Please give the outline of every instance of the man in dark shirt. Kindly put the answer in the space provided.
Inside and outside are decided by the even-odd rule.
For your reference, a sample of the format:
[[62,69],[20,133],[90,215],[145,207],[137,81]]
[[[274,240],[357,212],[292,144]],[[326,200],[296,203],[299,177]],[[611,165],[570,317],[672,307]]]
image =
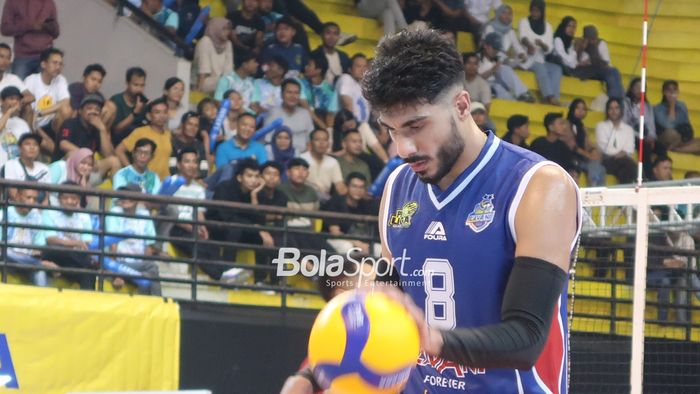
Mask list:
[[103,96],[96,94],[88,94],[81,101],[76,117],[66,120],[61,127],[58,136],[58,147],[55,159],[66,157],[72,152],[82,148],[87,148],[101,155],[104,159],[96,161],[96,165],[102,175],[108,172],[115,174],[121,167],[120,162],[114,154],[114,150],[108,129],[102,121],[100,115],[104,102]]
[[[278,189],[281,183],[282,166],[278,163],[273,161],[268,161],[261,166],[261,171],[262,181],[258,188],[251,191],[251,203],[255,205],[263,205],[281,207],[287,207],[287,198],[283,192]],[[267,214],[265,220],[268,225],[282,226],[283,224],[281,215]],[[272,237],[276,238],[275,233]]]
[[[374,200],[369,200],[365,199],[367,188],[368,180],[363,174],[356,172],[352,172],[346,178],[346,183],[348,187],[348,193],[344,196],[335,196],[324,206],[323,210],[332,212],[361,215],[376,215],[378,212],[378,207]],[[325,223],[327,231],[333,236],[356,235],[370,236],[370,223],[365,222],[338,220],[329,220]],[[359,249],[360,253],[368,254],[372,253],[372,249],[367,241],[344,239],[329,239],[328,242],[338,253],[347,253],[352,251],[352,249]]]
[[[243,159],[237,163],[234,178],[223,182],[216,188],[212,200],[245,203],[251,204],[251,192],[259,187],[261,183],[259,164],[253,159]],[[268,231],[263,230],[245,229],[238,227],[211,226],[210,239],[235,243],[247,243],[269,247],[275,247],[274,239]],[[206,216],[207,220],[219,221],[229,223],[246,224],[253,228],[265,224],[265,216],[253,210],[247,210],[219,208],[212,208],[207,211]],[[235,261],[236,253],[235,247],[224,247],[223,259],[227,261]],[[256,250],[256,265],[264,265],[268,259],[269,252]],[[255,270],[255,276],[256,282],[264,281],[267,276],[267,271]],[[224,278],[228,276],[224,273]]]
[[247,51],[254,53],[257,57],[261,53],[265,28],[265,23],[258,13],[258,4],[257,0],[243,0],[241,9],[228,15],[228,19],[231,21],[234,28],[232,40],[234,44],[234,58]]
[[104,98],[104,97],[99,91],[102,85],[103,80],[106,75],[106,71],[101,64],[91,64],[86,66],[83,73],[83,81],[71,83],[68,87],[70,95],[70,104],[73,111],[73,116],[75,116],[84,97],[89,94],[96,94]]
[[200,158],[199,171],[199,178],[204,178],[208,175],[208,171],[212,164],[207,160],[206,151],[203,142],[197,138],[199,133],[201,120],[199,114],[190,110],[181,116],[181,124],[179,132],[173,133],[171,141],[172,147],[172,152],[169,165],[171,175],[177,174],[176,161],[177,152],[186,147],[194,148],[198,153]]
[[561,113],[547,113],[544,118],[544,124],[547,131],[547,135],[536,139],[531,146],[531,150],[539,154],[545,158],[556,163],[569,172],[575,171],[575,157],[573,152],[566,143],[561,140],[565,135],[567,128],[566,121]]
[[292,42],[297,32],[295,23],[290,18],[285,16],[277,22],[275,33],[275,41],[263,49],[262,54],[262,62],[265,63],[274,57],[279,56],[284,59],[288,64],[288,70],[295,74],[289,76],[296,76],[302,72],[306,62],[307,56],[306,50],[298,43]]
[[148,99],[143,93],[145,89],[146,79],[146,73],[141,67],[130,67],[126,73],[126,89],[121,93],[113,95],[106,103],[102,116],[103,122],[109,127],[113,146],[118,146],[121,141],[127,137],[133,130],[146,124],[146,114]]
[[530,148],[526,141],[530,134],[529,125],[529,119],[526,115],[515,114],[508,118],[507,123],[507,133],[501,138],[505,141],[525,149],[530,149]]

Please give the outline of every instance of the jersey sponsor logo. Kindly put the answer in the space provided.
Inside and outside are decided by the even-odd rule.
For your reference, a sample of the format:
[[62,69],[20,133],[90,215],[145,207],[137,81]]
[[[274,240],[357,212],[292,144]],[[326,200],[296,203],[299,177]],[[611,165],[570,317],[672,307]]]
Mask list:
[[466,220],[465,225],[472,229],[474,232],[479,233],[486,229],[492,222],[495,216],[495,208],[493,204],[494,194],[486,194],[478,204],[476,204],[472,212],[468,216]]
[[410,227],[411,223],[411,218],[416,212],[419,206],[417,202],[412,201],[406,203],[393,214],[391,216],[389,220],[389,226],[396,228],[406,228]]
[[447,241],[446,233],[443,224],[439,221],[432,221],[428,227],[424,235],[424,240],[430,240]]

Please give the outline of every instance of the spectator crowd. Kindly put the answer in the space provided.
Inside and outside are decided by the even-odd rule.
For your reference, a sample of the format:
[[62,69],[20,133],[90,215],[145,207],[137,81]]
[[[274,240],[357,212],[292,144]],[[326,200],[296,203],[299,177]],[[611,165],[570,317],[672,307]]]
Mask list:
[[[207,97],[188,106],[186,82],[174,76],[164,81],[150,81],[147,71],[135,64],[125,72],[123,92],[102,92],[102,81],[110,71],[98,63],[86,65],[80,81],[68,81],[62,74],[64,61],[71,56],[52,45],[60,33],[54,0],[6,0],[0,32],[15,39],[13,47],[0,43],[0,175],[6,179],[69,185],[85,188],[104,187],[156,195],[177,179],[182,183],[171,195],[200,201],[207,199],[294,208],[301,216],[289,218],[217,208],[207,210],[186,205],[159,206],[122,199],[115,201],[105,224],[106,231],[122,234],[122,239],[109,247],[111,251],[135,255],[115,262],[151,277],[158,277],[157,266],[136,256],[163,253],[162,245],[152,240],[127,236],[152,237],[157,233],[182,238],[256,244],[272,249],[283,243],[278,233],[260,229],[269,226],[314,230],[314,224],[302,211],[326,211],[372,215],[378,213],[377,199],[367,191],[395,152],[387,132],[375,122],[375,115],[362,94],[361,79],[372,63],[367,53],[347,54],[340,47],[357,37],[342,33],[338,23],[322,20],[300,1],[243,0],[223,16],[212,15],[196,37],[191,88]],[[577,37],[577,20],[566,16],[554,30],[547,20],[544,0],[531,0],[528,16],[521,19],[514,30],[512,8],[500,0],[356,0],[359,15],[380,19],[386,34],[428,26],[443,30],[453,41],[457,31],[470,31],[479,50],[463,54],[466,87],[472,98],[472,115],[479,128],[496,131],[489,115],[492,97],[561,106],[560,85],[562,75],[604,81],[607,88],[606,120],[586,127],[587,104],[581,99],[572,100],[567,111],[553,109],[543,119],[545,135],[529,143],[529,118],[523,114],[511,115],[502,139],[557,162],[575,177],[585,173],[590,186],[603,186],[609,173],[621,183],[631,183],[636,177],[635,153],[640,109],[645,108],[645,149],[663,158],[668,150],[699,153],[700,143],[693,135],[686,106],[679,98],[679,83],[669,80],[663,84],[663,99],[656,107],[641,99],[639,79],[633,80],[625,94],[619,71],[613,66],[608,47],[594,25],[584,26],[582,37]],[[61,248],[42,253],[19,247],[7,249],[8,260],[47,267],[95,268],[95,261],[75,250],[89,250],[94,236],[69,230],[96,230],[95,219],[74,209],[96,207],[98,202],[77,192],[47,194],[28,189],[9,190],[9,197],[18,204],[42,204],[45,209],[9,207],[7,240],[18,245],[55,245]],[[196,1],[129,0],[169,34],[190,37],[201,11]],[[365,254],[376,253],[376,246],[351,236],[369,236],[373,231],[359,223],[330,222],[323,224],[331,239],[310,236],[287,239],[287,245],[345,253],[354,248]],[[203,260],[234,260],[236,248],[202,244],[196,252]],[[201,268],[214,280],[236,281],[241,270],[205,263]],[[533,71],[539,88],[539,97],[529,91],[515,70]],[[194,220],[246,224],[245,229],[190,224]],[[94,276],[83,273],[75,275],[82,288],[94,287]],[[162,84],[162,96],[144,96],[146,84]],[[66,230],[19,230],[18,224],[55,226]],[[305,25],[321,38],[321,46],[311,50]],[[154,222],[152,215],[167,215],[183,221],[167,224]],[[183,254],[194,253],[192,242],[171,243]],[[32,278],[36,285],[46,285],[47,272],[35,271]],[[159,295],[158,281],[152,280],[142,291]],[[272,253],[256,253],[257,264],[269,264]],[[255,282],[273,283],[264,271],[256,271]],[[645,170],[652,180],[653,160],[648,159]],[[123,285],[124,279],[115,278],[114,285]]]

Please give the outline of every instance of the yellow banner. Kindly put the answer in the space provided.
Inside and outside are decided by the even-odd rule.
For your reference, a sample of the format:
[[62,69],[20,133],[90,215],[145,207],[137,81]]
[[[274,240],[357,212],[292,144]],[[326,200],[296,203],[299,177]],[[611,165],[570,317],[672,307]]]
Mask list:
[[39,394],[64,394],[70,392],[95,391],[162,390],[177,390],[179,383],[180,322],[178,305],[171,301],[165,302],[162,298],[78,291],[15,285],[0,285],[0,393]]

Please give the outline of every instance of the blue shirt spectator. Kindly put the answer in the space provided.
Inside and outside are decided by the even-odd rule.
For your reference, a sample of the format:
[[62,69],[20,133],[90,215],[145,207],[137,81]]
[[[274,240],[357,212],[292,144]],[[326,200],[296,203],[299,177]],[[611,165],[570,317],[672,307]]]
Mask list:
[[251,141],[251,138],[255,131],[256,124],[256,120],[253,115],[245,113],[239,116],[238,123],[237,133],[233,139],[223,142],[217,147],[216,156],[216,164],[217,168],[221,168],[233,161],[248,157],[255,158],[261,165],[267,161],[267,154],[264,145],[256,141]]

